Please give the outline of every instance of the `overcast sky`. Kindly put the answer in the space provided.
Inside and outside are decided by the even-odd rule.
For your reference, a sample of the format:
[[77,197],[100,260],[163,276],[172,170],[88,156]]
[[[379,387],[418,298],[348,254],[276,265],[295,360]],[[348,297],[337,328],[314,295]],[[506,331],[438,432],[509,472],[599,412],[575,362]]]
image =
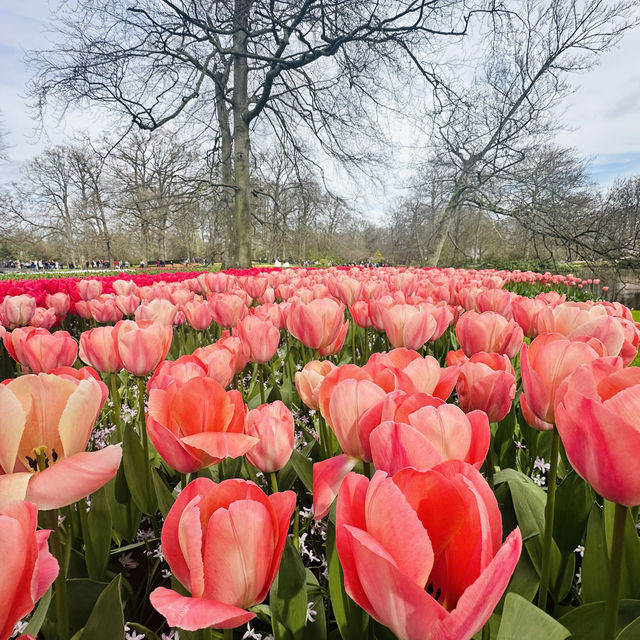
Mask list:
[[[557,144],[574,147],[581,153],[593,159],[592,170],[594,179],[604,186],[609,185],[617,176],[640,174],[640,40],[640,28],[626,34],[618,48],[603,55],[598,67],[573,79],[578,89],[563,102],[562,119],[572,127],[558,135]],[[0,0],[0,109],[9,144],[10,166],[0,167],[0,179],[15,175],[18,165],[31,157],[46,145],[47,137],[34,135],[36,123],[31,119],[24,96],[29,73],[24,61],[24,51],[47,46],[46,23],[52,19],[48,0]],[[100,121],[95,112],[75,112],[61,122],[46,122],[47,135],[54,142],[61,142],[76,129],[88,129],[96,133],[100,130]],[[370,203],[367,207],[374,216],[378,217],[386,203],[399,193],[397,185],[373,187],[364,199]]]

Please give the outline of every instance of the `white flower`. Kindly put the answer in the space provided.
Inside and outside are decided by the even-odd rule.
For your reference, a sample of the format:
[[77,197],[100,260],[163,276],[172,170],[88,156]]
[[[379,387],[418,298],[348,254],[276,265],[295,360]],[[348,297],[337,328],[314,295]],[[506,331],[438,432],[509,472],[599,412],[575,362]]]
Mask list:
[[305,624],[308,622],[314,622],[316,618],[317,614],[316,610],[313,608],[314,604],[313,602],[308,602],[307,605]]
[[124,569],[134,569],[138,567],[139,563],[134,560],[131,552],[127,552],[120,555],[118,561]]

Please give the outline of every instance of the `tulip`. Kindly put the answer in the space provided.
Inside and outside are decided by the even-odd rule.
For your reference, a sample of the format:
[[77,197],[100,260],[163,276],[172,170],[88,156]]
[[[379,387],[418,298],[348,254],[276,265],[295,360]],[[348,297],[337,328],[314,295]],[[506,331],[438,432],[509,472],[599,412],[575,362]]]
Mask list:
[[235,353],[218,341],[218,342],[197,349],[192,353],[206,366],[208,375],[217,382],[224,388],[228,387],[232,380],[235,372]]
[[469,356],[482,351],[487,352],[493,352],[506,355],[510,358],[514,358],[519,351],[523,341],[523,330],[519,325],[494,312],[477,313],[473,311],[468,311],[461,316],[455,328],[456,336],[465,354]]
[[65,331],[59,331],[52,333],[35,331],[28,335],[25,340],[23,346],[26,363],[33,373],[45,372],[58,367],[73,365],[78,356],[78,342]]
[[409,466],[422,470],[426,470],[446,460],[462,460],[479,469],[487,454],[490,442],[490,429],[486,414],[481,411],[472,411],[466,415],[458,406],[443,403],[437,406],[426,405],[408,415],[407,422],[385,421],[373,429],[369,437],[371,452],[375,468],[393,474],[405,467]]
[[483,626],[498,603],[520,556],[522,541],[520,531],[516,528],[501,545],[502,532],[501,517],[495,497],[484,480],[474,468],[459,461],[448,461],[428,471],[405,469],[391,478],[378,470],[370,481],[364,476],[350,473],[342,484],[338,498],[336,517],[336,542],[347,594],[376,620],[387,627],[401,640],[468,640]]
[[89,279],[78,280],[76,284],[77,289],[81,299],[87,301],[98,297],[102,292],[102,284],[101,280]]
[[28,324],[35,312],[36,306],[36,301],[31,295],[19,295],[17,296],[6,296],[0,304],[0,322],[6,329],[11,329]]
[[175,381],[165,389],[155,388],[150,389],[146,425],[149,438],[165,461],[180,473],[189,473],[209,466],[229,457],[235,458],[243,455],[257,443],[259,439],[244,434],[244,422],[246,409],[239,392],[235,390],[226,392],[213,378],[193,377],[182,383]]
[[327,374],[328,374],[337,367],[329,360],[313,360],[305,364],[301,371],[295,373],[295,385],[301,399],[309,409],[316,410],[319,408],[318,401],[318,395],[320,386]]
[[151,301],[144,303],[137,307],[134,314],[136,322],[147,321],[158,322],[165,325],[172,325],[177,324],[176,319],[180,308],[169,301],[164,299],[155,299]]
[[249,361],[249,357],[245,347],[241,339],[237,336],[233,336],[229,335],[228,331],[223,331],[221,338],[215,343],[229,350],[234,356],[233,364],[235,373],[241,373]]
[[0,551],[3,561],[0,571],[0,640],[7,640],[12,636],[15,624],[30,612],[55,580],[59,571],[58,563],[48,550],[48,539],[51,531],[47,529],[37,530],[37,506],[29,502],[15,502],[0,508]]
[[130,294],[132,295],[117,295],[114,299],[116,305],[123,315],[130,316],[134,315],[136,310],[140,304],[140,298],[136,295]]
[[149,392],[153,389],[167,389],[171,383],[176,382],[182,384],[195,377],[206,377],[208,373],[206,364],[194,355],[184,355],[174,361],[166,360],[161,362],[147,383],[147,391]]
[[106,385],[101,379],[96,370],[89,366],[84,366],[76,369],[76,368],[69,366],[63,366],[46,372],[49,374],[74,381],[79,381],[92,379],[98,383],[101,391],[101,396],[100,407],[103,407],[108,397],[108,390]]
[[256,299],[264,295],[269,283],[268,278],[260,276],[250,276],[245,278],[241,281],[241,285],[251,298]]
[[419,349],[434,336],[437,325],[435,320],[429,312],[407,304],[398,304],[390,307],[383,312],[382,317],[383,326],[392,347],[406,347],[410,349]]
[[291,334],[309,348],[319,350],[334,345],[341,335],[343,342],[349,322],[343,320],[344,308],[342,304],[330,298],[314,299],[307,304],[296,303],[290,308],[287,320],[287,326]]
[[181,306],[187,321],[192,328],[199,331],[203,331],[209,327],[213,319],[213,315],[209,303],[202,301],[191,301]]
[[264,404],[248,412],[245,418],[245,434],[259,439],[258,443],[246,453],[247,460],[255,467],[266,473],[271,473],[283,468],[290,458],[294,445],[294,420],[291,412],[280,400],[269,404]]
[[191,593],[190,597],[160,586],[149,595],[152,606],[167,619],[168,625],[191,631],[205,628],[230,629],[244,624],[256,616],[246,609],[264,601],[278,571],[296,498],[295,493],[288,491],[267,496],[252,482],[236,479],[227,480],[217,484],[206,478],[198,478],[189,484],[180,494],[167,515],[161,534],[162,552],[175,577]]
[[564,445],[569,461],[578,474],[593,486],[596,491],[606,499],[615,503],[615,512],[611,546],[609,590],[605,612],[605,640],[615,638],[618,616],[620,575],[628,507],[640,505],[640,481],[637,469],[640,450],[640,417],[638,401],[640,394],[640,368],[623,368],[622,358],[607,357],[581,365],[567,378],[558,391],[559,400],[556,407],[557,429]]
[[137,376],[145,376],[152,372],[166,356],[171,345],[173,332],[172,327],[158,322],[121,320],[114,327],[114,340],[117,354],[126,370]]
[[114,297],[101,296],[100,297],[87,301],[87,306],[92,319],[99,323],[112,324],[117,322],[122,319],[123,313],[118,306]]
[[246,316],[248,312],[246,301],[238,295],[232,294],[218,294],[208,299],[208,301],[214,321],[220,326],[230,328],[235,326],[237,322]]
[[99,451],[85,452],[92,428],[102,406],[103,392],[97,381],[92,378],[82,380],[42,373],[37,375],[25,375],[0,386],[0,404],[3,408],[0,418],[0,469],[4,475],[0,474],[0,507],[16,500],[27,500],[46,510],[66,506],[96,491],[114,477],[120,463],[121,451],[120,446],[109,446]]
[[525,336],[532,338],[538,336],[537,319],[538,314],[546,305],[543,301],[536,298],[529,298],[520,296],[516,296],[513,301],[511,309],[513,318],[522,328]]
[[131,280],[124,280],[120,279],[116,280],[112,283],[112,287],[115,293],[119,296],[126,296],[135,295],[138,289],[137,285]]
[[53,310],[57,316],[65,316],[69,310],[71,301],[69,294],[62,292],[58,292],[52,295],[48,293],[45,298],[45,304],[47,308],[53,309]]
[[119,371],[124,367],[116,352],[114,336],[115,327],[109,326],[95,328],[84,332],[80,336],[80,340],[79,355],[82,361],[103,373],[114,373]]
[[28,325],[39,328],[49,329],[55,325],[58,320],[58,317],[53,309],[46,309],[42,307],[37,307]]
[[515,372],[509,359],[506,355],[479,352],[471,356],[469,360],[461,366],[456,388],[458,395],[459,405],[465,413],[475,410],[485,411],[490,422],[499,422],[508,414],[516,391],[515,380]]
[[252,362],[263,364],[267,362],[272,358],[276,351],[280,340],[280,333],[270,320],[264,320],[252,315],[248,315],[236,325],[237,334],[242,341]]

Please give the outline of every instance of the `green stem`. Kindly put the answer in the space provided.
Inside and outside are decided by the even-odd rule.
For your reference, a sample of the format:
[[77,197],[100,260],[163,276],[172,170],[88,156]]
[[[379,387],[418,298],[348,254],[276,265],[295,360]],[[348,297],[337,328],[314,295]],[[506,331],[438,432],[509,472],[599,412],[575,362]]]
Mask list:
[[116,442],[122,442],[121,408],[121,404],[119,394],[117,377],[116,373],[109,373],[109,379],[111,398],[113,405],[113,418],[116,428]]
[[482,640],[491,640],[490,623],[488,620],[483,627],[482,630]]
[[352,363],[356,365],[356,357],[355,336],[355,327],[356,327],[355,323],[351,322],[351,335],[352,357]]
[[259,371],[259,378],[260,394],[261,404],[265,403],[264,380],[264,376],[263,365],[259,363],[258,367]]
[[[53,530],[49,540],[52,554],[57,559],[59,566],[59,572],[54,584],[57,626],[58,636],[59,640],[66,640],[70,637],[69,628],[68,609],[67,586],[66,582],[67,578],[67,555],[65,546],[70,544],[70,540],[66,540],[66,545],[61,541],[61,535],[58,523],[58,510],[50,510],[43,512],[43,519],[47,528]],[[84,508],[81,504],[78,508]]]
[[542,568],[541,575],[540,588],[538,596],[538,607],[546,612],[547,598],[549,587],[551,551],[553,539],[554,513],[555,507],[556,484],[558,459],[560,438],[558,432],[554,426],[550,463],[550,467],[548,475],[548,484],[547,499],[545,511],[545,527],[543,545]]
[[627,511],[627,507],[616,503],[615,510],[611,555],[609,579],[609,587],[605,610],[604,640],[614,640],[616,632],[618,619],[618,612],[620,596],[620,579],[624,540],[624,533]]
[[493,434],[496,429],[494,425],[496,423],[492,423],[490,430],[490,440],[486,458],[486,468],[487,482],[492,490],[494,489],[494,470],[493,453],[493,449],[494,439]]
[[224,632],[224,640],[233,640],[233,629],[225,629]]
[[[137,377],[138,387],[139,417],[139,425],[144,452],[146,469],[145,470],[145,483],[147,491],[147,496],[152,495],[153,484],[152,483],[149,447],[149,442],[146,428],[145,411],[145,393],[146,381],[144,377]],[[152,525],[155,518],[155,514],[148,514],[152,520]],[[154,533],[156,528],[154,525]]]
[[279,490],[278,487],[277,481],[277,477],[275,472],[269,472],[270,481],[272,490],[274,493],[278,493]]

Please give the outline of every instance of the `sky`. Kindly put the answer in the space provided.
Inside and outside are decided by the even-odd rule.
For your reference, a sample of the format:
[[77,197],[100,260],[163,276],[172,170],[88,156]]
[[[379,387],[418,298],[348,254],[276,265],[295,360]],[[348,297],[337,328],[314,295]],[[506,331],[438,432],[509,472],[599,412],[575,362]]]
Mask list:
[[[640,28],[627,33],[618,47],[602,55],[598,67],[573,77],[575,91],[564,100],[558,115],[569,127],[558,133],[556,142],[560,145],[574,147],[579,153],[592,160],[591,170],[593,179],[606,189],[617,177],[640,174],[640,64]],[[10,163],[0,166],[0,181],[16,177],[20,165],[43,149],[48,142],[62,142],[76,130],[87,130],[91,133],[99,133],[102,122],[99,113],[88,110],[73,112],[61,121],[51,119],[45,123],[46,134],[42,133],[28,108],[25,92],[31,73],[24,60],[25,51],[47,47],[47,22],[53,19],[48,0],[0,0],[0,110],[9,148]],[[388,204],[402,192],[400,173],[381,183],[354,187],[352,197],[362,199],[369,214],[374,218],[379,218]]]

